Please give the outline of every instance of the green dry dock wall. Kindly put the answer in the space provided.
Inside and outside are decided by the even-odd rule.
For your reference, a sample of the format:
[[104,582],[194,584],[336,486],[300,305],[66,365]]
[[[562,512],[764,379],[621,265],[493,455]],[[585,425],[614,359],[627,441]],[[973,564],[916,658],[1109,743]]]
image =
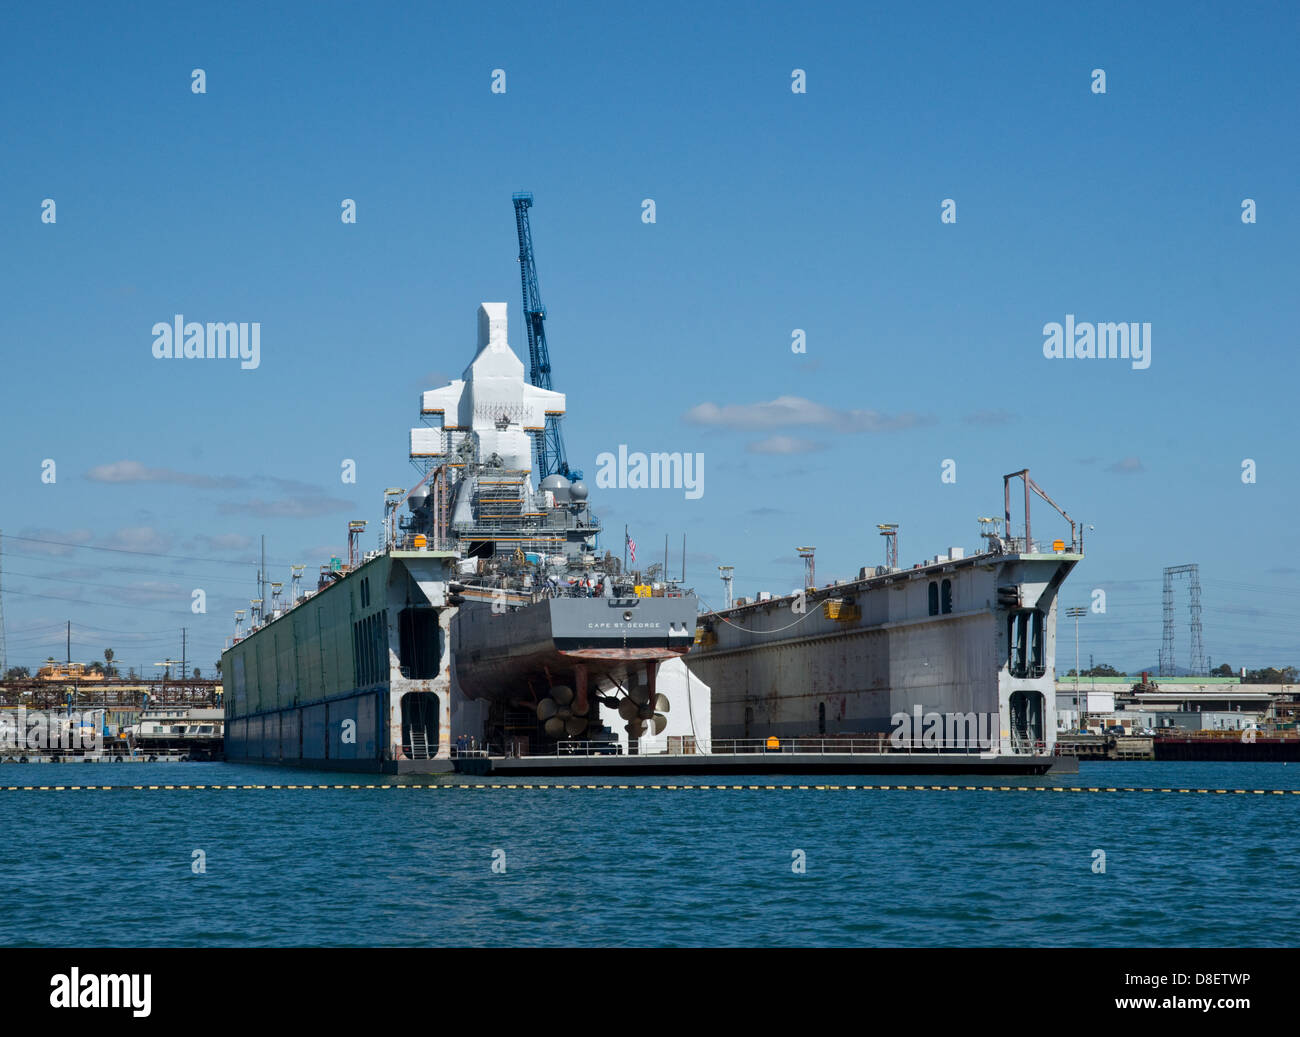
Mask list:
[[[231,719],[336,698],[352,692],[357,688],[354,625],[363,620],[382,625],[390,560],[382,556],[360,567],[346,578],[320,592],[227,650],[222,657],[223,689],[227,717]],[[369,581],[371,606],[362,609],[360,590],[363,578]]]

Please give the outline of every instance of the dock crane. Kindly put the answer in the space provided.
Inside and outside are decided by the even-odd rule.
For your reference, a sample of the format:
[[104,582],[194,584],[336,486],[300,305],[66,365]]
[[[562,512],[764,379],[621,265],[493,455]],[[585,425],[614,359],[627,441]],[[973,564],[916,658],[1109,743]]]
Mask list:
[[[531,384],[548,390],[552,389],[550,358],[545,333],[546,310],[541,300],[534,257],[528,210],[533,205],[533,195],[529,192],[519,192],[512,195],[517,225],[524,315],[528,338],[530,367],[529,375]],[[571,480],[581,479],[581,470],[571,471],[567,463],[558,415],[547,414],[543,431],[535,435],[538,482],[551,474],[559,474]]]

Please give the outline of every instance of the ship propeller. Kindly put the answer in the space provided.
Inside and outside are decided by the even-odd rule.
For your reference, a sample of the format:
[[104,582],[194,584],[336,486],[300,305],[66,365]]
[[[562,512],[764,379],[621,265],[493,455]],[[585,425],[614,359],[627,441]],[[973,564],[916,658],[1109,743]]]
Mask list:
[[649,725],[655,735],[663,734],[669,720],[665,714],[670,708],[669,700],[663,693],[657,693],[651,708],[648,692],[643,688],[635,688],[628,691],[627,696],[618,702],[618,714],[628,724],[630,736],[637,738],[643,737]]
[[565,732],[571,739],[581,734],[587,729],[588,721],[586,717],[578,716],[571,716],[565,722],[564,726]]
[[563,707],[568,706],[572,703],[575,695],[573,688],[563,685],[557,685],[550,688],[551,696],[559,706]]
[[574,690],[567,686],[559,685],[551,688],[551,697],[542,699],[537,705],[536,712],[538,719],[543,722],[543,728],[547,736],[558,739],[566,737],[573,738],[583,733],[588,727],[588,717],[575,714],[571,706],[575,696]]
[[544,722],[544,730],[547,735],[558,739],[565,734],[566,727],[566,721],[558,716],[554,716]]
[[648,727],[652,728],[654,735],[662,734],[666,728],[668,720],[662,713],[655,713],[649,719],[637,718],[630,719],[628,723],[632,737],[640,738],[645,735]]

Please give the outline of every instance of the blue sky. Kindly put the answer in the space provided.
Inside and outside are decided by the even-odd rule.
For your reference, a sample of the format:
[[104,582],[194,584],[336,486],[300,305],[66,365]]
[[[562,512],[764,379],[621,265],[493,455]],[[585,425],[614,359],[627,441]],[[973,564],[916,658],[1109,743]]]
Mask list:
[[[738,595],[798,584],[797,544],[816,544],[822,581],[883,560],[875,522],[899,521],[901,562],[977,542],[976,516],[1000,513],[1002,473],[1025,467],[1073,515],[1096,526],[1065,603],[1107,590],[1107,613],[1084,621],[1082,652],[1124,667],[1153,663],[1159,646],[1161,568],[1200,563],[1205,647],[1217,665],[1295,664],[1300,600],[1291,545],[1298,489],[1293,410],[1297,326],[1297,11],[1292,5],[1102,4],[1048,10],[1042,5],[657,5],[629,14],[600,5],[386,5],[218,3],[201,7],[60,5],[11,11],[0,69],[0,329],[4,343],[0,518],[10,665],[62,655],[64,620],[73,620],[73,655],[150,667],[190,638],[190,657],[208,670],[254,589],[256,537],[266,534],[273,578],[342,550],[349,518],[379,518],[383,488],[414,482],[405,447],[422,390],[459,374],[472,355],[478,302],[509,301],[512,345],[525,356],[511,192],[534,191],[533,227],[556,386],[570,396],[565,436],[571,461],[593,475],[597,453],[618,449],[703,452],[706,492],[607,490],[592,495],[617,552],[625,522],[647,555],[688,534],[688,580],[716,603],[718,563],[735,565]],[[261,366],[154,359],[151,327],[179,312],[191,320],[261,322]],[[1151,322],[1152,364],[1045,359],[1042,326],[1070,312],[1080,321]],[[1186,660],[1185,590],[1179,592],[1178,656]],[[357,224],[340,223],[341,199],[357,201]],[[207,615],[189,610],[194,587],[208,592]],[[357,461],[356,485],[340,482],[342,459]],[[206,70],[207,94],[191,93],[192,68]],[[794,396],[777,422],[761,404]],[[794,328],[807,332],[807,355],[790,351]],[[1244,198],[1256,200],[1258,223],[1241,223]],[[794,68],[806,70],[807,94],[790,91]],[[957,223],[939,221],[944,198],[956,201]],[[1258,463],[1256,483],[1241,482],[1242,459]],[[57,223],[40,221],[44,198],[56,200]],[[1106,94],[1092,93],[1092,69],[1106,70]],[[57,462],[57,483],[40,481],[45,458]],[[644,198],[655,199],[657,223],[641,222]],[[506,70],[506,93],[489,90],[495,68]],[[957,482],[939,480],[947,458],[957,461]]]

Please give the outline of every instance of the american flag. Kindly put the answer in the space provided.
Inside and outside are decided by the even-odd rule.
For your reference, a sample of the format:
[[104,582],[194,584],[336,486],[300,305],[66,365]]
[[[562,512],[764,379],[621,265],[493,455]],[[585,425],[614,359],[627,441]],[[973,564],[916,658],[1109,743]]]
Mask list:
[[631,562],[635,562],[636,545],[634,540],[628,536],[627,541]]

